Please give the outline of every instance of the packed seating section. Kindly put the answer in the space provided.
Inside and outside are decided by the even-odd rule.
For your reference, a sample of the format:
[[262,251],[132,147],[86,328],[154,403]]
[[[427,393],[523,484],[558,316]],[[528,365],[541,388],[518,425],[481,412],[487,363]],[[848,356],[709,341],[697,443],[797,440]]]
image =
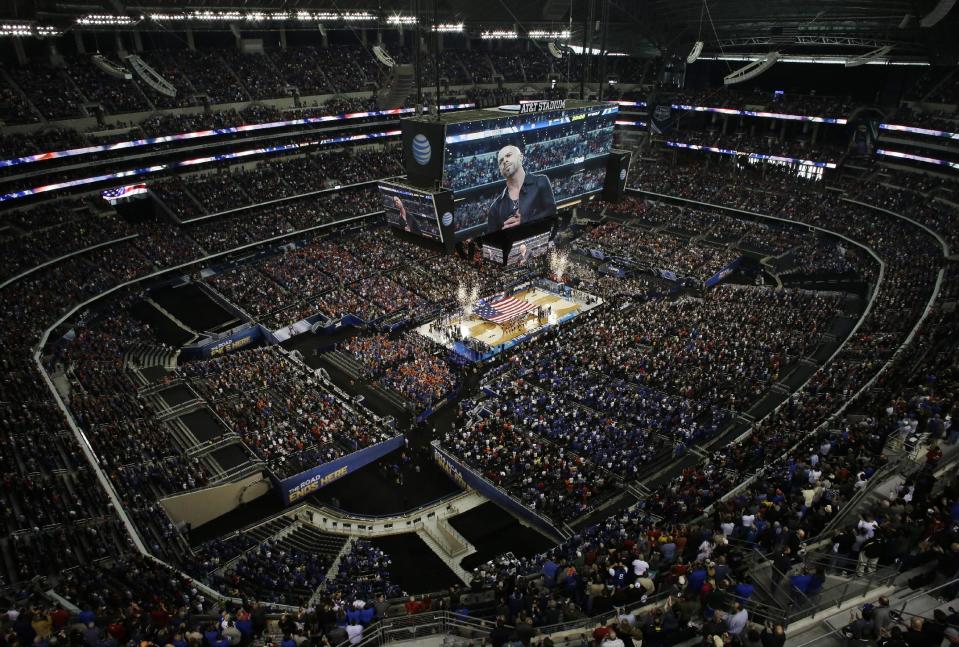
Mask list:
[[[821,226],[867,244],[886,264],[872,309],[841,353],[780,411],[651,493],[643,507],[587,527],[547,554],[520,560],[497,560],[477,570],[475,583],[497,590],[498,612],[509,625],[544,625],[602,612],[661,590],[678,590],[677,600],[622,630],[646,635],[681,635],[706,607],[724,613],[703,617],[705,636],[733,631],[753,590],[740,542],[758,548],[791,576],[790,585],[814,594],[823,577],[797,557],[806,539],[815,537],[884,463],[887,443],[925,429],[933,441],[955,439],[950,424],[956,396],[955,317],[936,308],[913,343],[918,366],[898,357],[882,382],[854,402],[863,415],[855,426],[822,425],[836,408],[849,400],[910,333],[933,290],[940,256],[936,241],[917,228],[784,173],[638,164],[629,182],[641,189]],[[515,353],[492,383],[482,419],[461,418],[445,442],[462,458],[537,511],[566,522],[588,512],[623,481],[638,478],[645,462],[710,438],[793,361],[807,355],[838,308],[837,297],[794,290],[724,286],[698,297],[650,298],[650,280],[604,278],[580,266],[572,271],[584,286],[629,307],[604,310]],[[72,306],[120,282],[212,252],[373,209],[371,194],[352,193],[216,218],[210,224],[128,223],[87,203],[71,200],[4,214],[5,279],[57,256],[136,233],[138,239],[40,268],[0,292],[9,341],[4,350],[2,429],[6,539],[17,572],[0,573],[6,583],[60,573],[58,592],[80,606],[94,633],[167,641],[179,631],[177,606],[199,613],[215,610],[182,576],[132,552],[118,519],[30,357],[39,334]],[[242,539],[185,552],[156,497],[206,484],[205,468],[170,442],[163,423],[146,415],[124,363],[125,351],[150,332],[128,312],[138,293],[128,291],[78,324],[69,342],[50,347],[44,360],[49,370],[69,369],[69,408],[153,554],[203,579],[214,573],[202,558],[230,566],[209,580],[226,592],[273,602],[303,603],[325,585],[319,612],[287,627],[291,634],[312,629],[337,637],[348,612],[401,592],[388,581],[390,557],[363,541],[352,542],[331,582],[326,582],[331,557],[277,542]],[[463,272],[492,290],[502,275],[466,262],[450,262],[374,231],[332,242],[322,239],[207,281],[252,315],[285,318],[318,311],[386,313],[386,301],[414,309],[450,300]],[[257,349],[181,368],[180,375],[281,475],[373,441],[340,400],[319,395],[308,374],[273,349]],[[635,223],[602,225],[587,232],[588,242],[699,275],[727,260],[730,250],[690,241],[680,257],[670,254],[681,234],[706,234],[718,243],[790,256],[787,272],[854,274],[872,284],[878,276],[870,257],[822,234],[801,234],[706,209],[633,201],[606,209]],[[908,564],[934,563],[944,573],[957,571],[956,536],[944,522],[956,506],[956,484],[932,476],[939,459],[933,450],[921,470],[886,503],[835,531],[836,554],[868,569],[903,558]],[[290,174],[296,162],[216,177],[174,180],[156,191],[181,220],[257,202],[279,190],[293,196],[315,186]],[[383,384],[425,403],[450,382],[422,342],[379,335],[353,339],[346,348]],[[374,76],[367,64],[330,79],[274,54],[253,64],[223,55],[192,62],[182,87],[208,87],[226,69],[238,82],[219,86],[224,101],[278,92],[268,72],[320,89],[349,78]],[[99,79],[78,60],[63,70],[45,70],[62,95],[41,94],[42,75],[9,73],[44,116],[75,116],[86,100],[120,112],[158,97]],[[862,183],[845,197],[910,216],[939,234],[956,249],[955,215],[948,204],[926,199],[937,187],[895,176]],[[845,114],[848,104],[811,97],[780,104],[781,110]],[[261,609],[245,604],[213,630],[215,638],[237,624],[255,634]],[[533,57],[512,70],[506,59],[489,54],[490,72],[540,76],[550,65]],[[486,65],[463,55],[443,73],[480,78]],[[41,606],[20,616],[51,620],[51,630],[67,631],[58,611]],[[3,104],[26,121],[37,118],[20,93],[3,90],[16,100]],[[710,95],[685,97],[706,105],[742,105]],[[723,495],[757,470],[759,477],[732,498]],[[413,367],[407,372],[382,359],[400,355]],[[346,175],[363,177],[370,160],[361,160]],[[435,607],[460,608],[457,591]],[[277,295],[286,295],[285,316],[273,312]],[[3,147],[19,152],[25,143],[8,139]],[[595,388],[601,374],[611,392]],[[431,606],[417,600],[410,613]]]

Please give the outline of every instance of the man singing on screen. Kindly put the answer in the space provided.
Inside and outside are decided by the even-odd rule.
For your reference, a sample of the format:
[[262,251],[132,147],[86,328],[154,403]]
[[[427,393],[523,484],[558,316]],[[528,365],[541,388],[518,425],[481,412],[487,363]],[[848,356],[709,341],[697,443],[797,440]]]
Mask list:
[[410,232],[417,233],[416,229],[414,229],[415,219],[408,215],[404,204],[400,198],[396,196],[392,198],[394,205],[398,212],[398,223],[405,231]]
[[534,221],[555,216],[556,206],[549,178],[541,174],[527,174],[523,167],[523,155],[516,146],[506,145],[498,152],[497,163],[501,174],[507,182],[503,192],[490,204],[487,229],[488,233],[511,228]]

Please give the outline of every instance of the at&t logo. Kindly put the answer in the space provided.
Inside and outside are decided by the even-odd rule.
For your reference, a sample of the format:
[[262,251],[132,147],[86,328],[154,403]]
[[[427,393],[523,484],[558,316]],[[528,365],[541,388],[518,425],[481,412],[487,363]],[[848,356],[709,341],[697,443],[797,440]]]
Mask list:
[[431,160],[431,146],[426,136],[421,133],[414,136],[412,143],[412,154],[415,161],[420,165],[424,166]]

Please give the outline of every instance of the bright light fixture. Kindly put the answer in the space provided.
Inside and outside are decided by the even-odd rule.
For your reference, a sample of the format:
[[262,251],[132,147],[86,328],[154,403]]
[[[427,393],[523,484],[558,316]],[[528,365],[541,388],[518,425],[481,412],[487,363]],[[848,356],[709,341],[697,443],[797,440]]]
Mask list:
[[516,31],[502,30],[488,30],[481,32],[480,37],[482,39],[494,40],[503,39],[517,39],[518,35]]
[[96,25],[117,26],[132,25],[135,23],[134,19],[128,16],[124,15],[96,14],[90,14],[76,18],[75,23],[81,25]]
[[534,39],[557,40],[568,40],[571,38],[571,34],[570,30],[553,31],[547,30],[532,30],[528,32],[529,38]]

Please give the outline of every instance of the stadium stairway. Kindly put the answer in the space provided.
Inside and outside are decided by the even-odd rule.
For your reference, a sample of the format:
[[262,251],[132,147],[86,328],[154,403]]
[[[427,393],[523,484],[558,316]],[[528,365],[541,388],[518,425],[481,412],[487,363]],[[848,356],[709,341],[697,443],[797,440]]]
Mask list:
[[291,532],[294,527],[295,520],[287,516],[278,516],[267,520],[260,522],[224,537],[222,539],[226,540],[242,534],[256,540],[256,544],[245,551],[241,552],[232,559],[219,566],[212,574],[219,576],[224,575],[237,560],[247,553],[256,549],[262,542],[270,540],[276,540]]
[[[419,537],[437,556],[441,558],[444,562],[465,585],[469,585],[472,578],[470,574],[459,564],[459,560],[452,557],[448,551],[448,548],[442,545],[433,536],[438,532],[435,528],[430,531],[425,530],[426,525],[424,522],[424,528],[417,531]],[[475,552],[475,548],[468,544],[472,550],[471,552]],[[462,556],[466,556],[469,553],[463,553]]]
[[401,411],[406,411],[410,410],[410,404],[401,396],[391,389],[384,389],[374,380],[367,380],[364,376],[363,367],[350,355],[339,350],[335,350],[322,355],[322,360],[346,375],[351,379],[360,382],[366,382],[369,389],[375,395]]
[[161,367],[168,370],[172,370],[176,368],[180,351],[147,342],[142,342],[134,345],[127,351],[124,357],[124,367],[131,369],[135,369],[155,367]]
[[398,64],[393,67],[387,90],[381,93],[379,97],[379,104],[382,109],[386,109],[402,107],[412,92],[415,82],[415,75],[414,66],[410,64]]

